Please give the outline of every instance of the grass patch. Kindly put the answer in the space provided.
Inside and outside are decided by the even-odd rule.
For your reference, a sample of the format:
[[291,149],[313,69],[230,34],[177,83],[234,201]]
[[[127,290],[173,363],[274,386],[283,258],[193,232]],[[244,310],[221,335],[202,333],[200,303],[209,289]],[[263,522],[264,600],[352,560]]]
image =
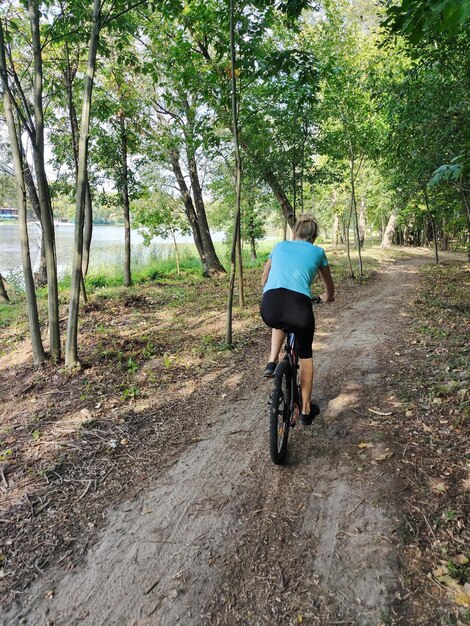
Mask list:
[[[174,252],[169,245],[166,256],[151,253],[144,256],[141,251],[133,255],[132,264],[132,276],[134,287],[130,289],[124,287],[122,258],[111,264],[102,261],[93,264],[85,282],[87,291],[91,302],[110,300],[116,299],[120,302],[142,286],[156,283],[166,288],[164,293],[158,293],[154,300],[157,305],[168,305],[173,308],[193,302],[196,298],[209,306],[211,302],[210,290],[201,287],[206,279],[202,276],[202,267],[194,244],[183,244],[179,246],[180,252],[180,273],[178,274]],[[24,292],[13,291],[11,295],[12,303],[0,305],[0,355],[8,353],[17,343],[28,335],[29,331]],[[378,247],[367,247],[363,252],[364,275],[360,282],[367,281],[383,263],[410,255],[413,251],[393,248],[385,251]],[[334,279],[336,283],[349,280],[350,272],[346,253],[344,249],[335,250],[327,242],[324,246],[331,266]],[[251,270],[260,272],[277,240],[261,241],[257,247],[257,259],[253,261],[247,245],[243,251],[243,263],[247,275]],[[70,276],[65,276],[59,282],[60,318],[66,317],[69,298]],[[44,323],[47,318],[47,286],[37,290],[37,299],[40,318]],[[230,264],[227,254],[231,253],[225,244],[217,243],[214,248],[229,274]],[[357,274],[357,254],[353,249],[351,253],[354,270]]]

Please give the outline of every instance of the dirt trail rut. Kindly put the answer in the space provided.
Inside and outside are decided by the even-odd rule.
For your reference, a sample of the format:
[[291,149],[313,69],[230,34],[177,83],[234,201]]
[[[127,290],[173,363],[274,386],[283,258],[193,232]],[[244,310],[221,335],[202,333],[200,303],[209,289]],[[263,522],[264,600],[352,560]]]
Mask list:
[[[400,304],[415,288],[418,260],[405,260],[383,267],[375,281],[360,290],[361,299],[355,302],[338,301],[322,311],[317,333],[315,394],[320,400],[324,417],[310,429],[294,429],[289,445],[289,459],[286,468],[273,467],[268,458],[266,407],[270,383],[260,379],[257,357],[263,362],[267,351],[267,334],[261,338],[259,352],[253,356],[245,371],[232,374],[238,390],[225,398],[227,408],[207,417],[207,430],[158,481],[150,491],[112,511],[99,541],[90,549],[86,562],[74,572],[53,570],[28,590],[3,618],[2,624],[60,625],[193,624],[353,624],[377,626],[393,610],[394,597],[399,589],[396,552],[399,541],[396,532],[399,523],[395,507],[397,484],[384,465],[358,461],[358,444],[367,433],[359,423],[361,408],[373,390],[379,389],[384,365],[378,355],[389,349],[406,323],[399,315]],[[374,454],[386,447],[375,435]]]

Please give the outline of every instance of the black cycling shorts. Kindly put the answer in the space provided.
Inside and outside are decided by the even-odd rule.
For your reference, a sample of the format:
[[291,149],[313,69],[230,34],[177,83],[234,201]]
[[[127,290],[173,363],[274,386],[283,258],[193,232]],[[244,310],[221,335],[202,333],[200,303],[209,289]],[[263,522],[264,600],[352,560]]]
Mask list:
[[288,328],[294,330],[297,341],[299,358],[312,358],[312,345],[315,327],[315,322],[314,318],[311,298],[303,294],[290,290],[282,288],[270,289],[263,294],[260,311],[262,319],[269,327],[279,329],[284,329]]

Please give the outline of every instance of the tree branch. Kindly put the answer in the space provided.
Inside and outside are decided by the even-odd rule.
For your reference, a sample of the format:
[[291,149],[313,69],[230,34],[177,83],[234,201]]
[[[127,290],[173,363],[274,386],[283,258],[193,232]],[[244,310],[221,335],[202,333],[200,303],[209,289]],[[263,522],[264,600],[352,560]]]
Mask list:
[[121,11],[115,14],[111,15],[110,14],[115,3],[111,7],[107,17],[102,21],[101,27],[105,26],[115,19],[131,11],[139,6],[148,4],[147,0],[141,0]]

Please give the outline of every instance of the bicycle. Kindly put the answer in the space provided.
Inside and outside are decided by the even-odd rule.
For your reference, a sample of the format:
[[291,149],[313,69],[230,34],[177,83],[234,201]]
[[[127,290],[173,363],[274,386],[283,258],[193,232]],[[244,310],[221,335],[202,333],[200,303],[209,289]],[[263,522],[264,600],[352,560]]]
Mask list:
[[[279,465],[283,464],[286,458],[289,429],[296,424],[301,412],[301,395],[298,358],[296,347],[295,333],[292,329],[284,328],[286,334],[285,353],[283,359],[279,361],[274,374],[274,387],[271,394],[270,407],[269,440],[271,458],[274,464]],[[314,304],[320,304],[322,301],[317,295],[311,299]]]

